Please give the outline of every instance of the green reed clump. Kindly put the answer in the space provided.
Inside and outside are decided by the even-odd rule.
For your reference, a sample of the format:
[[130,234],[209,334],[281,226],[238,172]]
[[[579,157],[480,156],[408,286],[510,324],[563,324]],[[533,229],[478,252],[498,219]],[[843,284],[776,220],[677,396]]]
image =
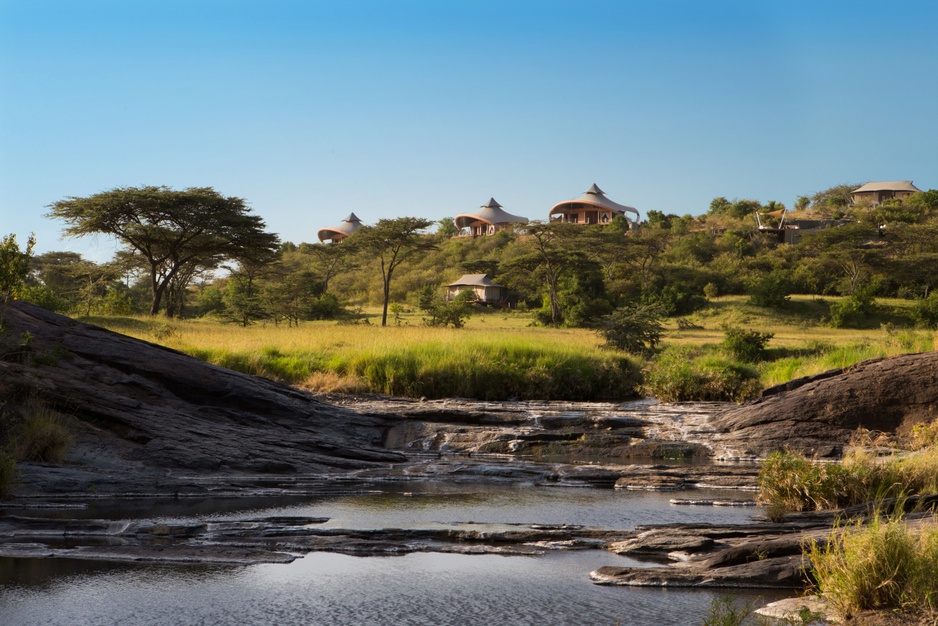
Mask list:
[[864,610],[935,611],[938,598],[938,528],[932,525],[914,529],[900,518],[885,518],[877,514],[871,521],[833,530],[826,542],[812,542],[806,550],[812,564],[815,583],[830,605],[845,618]]
[[788,452],[774,452],[763,462],[757,481],[759,502],[764,505],[769,518],[777,519],[789,512],[832,509],[887,499],[938,493],[938,449],[930,448],[902,457],[893,457],[883,460],[861,452],[849,453],[840,463],[811,460],[801,455]]
[[755,396],[761,388],[758,371],[750,365],[729,360],[712,353],[706,353],[680,348],[672,348],[664,352],[646,369],[644,386],[646,391],[657,399],[670,402],[683,401],[731,401],[740,402]]

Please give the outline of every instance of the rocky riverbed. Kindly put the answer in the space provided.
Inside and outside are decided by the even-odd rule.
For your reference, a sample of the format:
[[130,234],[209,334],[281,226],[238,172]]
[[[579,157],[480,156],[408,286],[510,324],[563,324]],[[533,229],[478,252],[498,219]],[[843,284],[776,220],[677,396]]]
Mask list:
[[[468,400],[405,400],[375,397],[315,396],[282,384],[205,364],[178,352],[59,316],[21,302],[6,311],[10,330],[0,351],[0,389],[7,414],[14,417],[35,397],[64,416],[75,439],[64,465],[22,464],[19,484],[0,521],[0,556],[75,556],[80,558],[245,563],[288,560],[305,551],[324,550],[364,554],[440,551],[518,553],[552,549],[604,549],[668,564],[639,571],[598,569],[592,576],[597,584],[798,587],[804,584],[800,547],[804,539],[822,537],[833,518],[805,515],[779,524],[765,522],[729,527],[692,526],[627,529],[542,526],[534,524],[478,532],[467,526],[446,531],[322,529],[316,519],[271,517],[176,526],[138,520],[118,529],[109,523],[68,516],[67,510],[102,497],[149,497],[198,498],[315,495],[339,480],[484,482],[682,492],[679,499],[693,500],[693,489],[730,488],[739,496],[721,504],[751,503],[758,467],[752,461],[779,447],[832,457],[840,454],[858,427],[897,432],[933,415],[938,404],[938,357],[933,353],[872,362],[768,390],[759,401],[740,407],[715,403],[663,404],[642,400],[627,403],[479,402]],[[16,512],[44,506],[60,507],[65,513],[50,521]]]

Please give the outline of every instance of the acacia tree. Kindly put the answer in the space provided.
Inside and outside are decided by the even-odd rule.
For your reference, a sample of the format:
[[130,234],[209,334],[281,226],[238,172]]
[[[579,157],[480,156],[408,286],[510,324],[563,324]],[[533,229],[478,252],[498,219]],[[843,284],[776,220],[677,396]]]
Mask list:
[[534,221],[521,227],[520,232],[528,236],[523,242],[527,248],[523,253],[504,264],[507,272],[520,271],[537,274],[546,282],[552,327],[559,327],[562,318],[559,288],[561,277],[573,266],[582,261],[585,255],[575,250],[576,246],[571,244],[572,240],[583,233],[583,227],[567,223]]
[[84,198],[70,197],[50,205],[49,217],[65,220],[65,234],[76,237],[94,234],[113,235],[130,251],[143,258],[148,268],[151,296],[150,315],[159,313],[166,295],[166,314],[173,317],[180,299],[169,297],[171,291],[178,294],[198,271],[217,267],[227,260],[236,260],[265,251],[274,251],[279,242],[277,236],[264,231],[264,221],[252,214],[243,199],[223,196],[210,187],[175,190],[165,187],[148,186],[116,188]]
[[390,285],[395,270],[403,263],[417,254],[437,249],[432,238],[420,233],[434,222],[426,219],[411,217],[401,218],[380,220],[373,226],[361,226],[350,238],[361,250],[366,250],[379,259],[383,283],[383,297],[382,326],[386,326],[390,295]]

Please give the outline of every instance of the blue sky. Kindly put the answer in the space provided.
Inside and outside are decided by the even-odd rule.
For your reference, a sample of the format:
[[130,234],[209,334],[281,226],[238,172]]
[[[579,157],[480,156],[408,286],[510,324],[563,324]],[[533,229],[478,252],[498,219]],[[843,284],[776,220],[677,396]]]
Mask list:
[[315,242],[317,228],[333,225],[352,210],[366,222],[407,215],[439,219],[473,211],[493,196],[510,212],[542,220],[555,202],[576,197],[595,182],[614,200],[648,211],[701,214],[716,196],[785,202],[837,184],[883,180],[913,180],[921,189],[938,188],[938,55],[934,42],[938,3],[928,1],[620,0],[535,1],[313,0],[0,0],[0,234],[37,235],[37,251],[74,249],[97,261],[108,260],[114,247],[105,239],[61,240],[62,224],[44,217],[49,204],[67,196],[84,196],[123,185],[212,186],[222,194],[243,197],[283,240]]

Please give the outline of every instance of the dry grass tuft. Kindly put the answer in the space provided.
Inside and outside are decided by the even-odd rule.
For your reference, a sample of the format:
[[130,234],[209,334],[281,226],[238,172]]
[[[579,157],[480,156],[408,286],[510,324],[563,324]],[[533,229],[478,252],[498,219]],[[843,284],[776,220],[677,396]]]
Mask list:
[[338,374],[334,372],[313,372],[297,385],[300,388],[311,392],[318,393],[356,394],[369,392],[369,385],[356,376],[347,376]]

